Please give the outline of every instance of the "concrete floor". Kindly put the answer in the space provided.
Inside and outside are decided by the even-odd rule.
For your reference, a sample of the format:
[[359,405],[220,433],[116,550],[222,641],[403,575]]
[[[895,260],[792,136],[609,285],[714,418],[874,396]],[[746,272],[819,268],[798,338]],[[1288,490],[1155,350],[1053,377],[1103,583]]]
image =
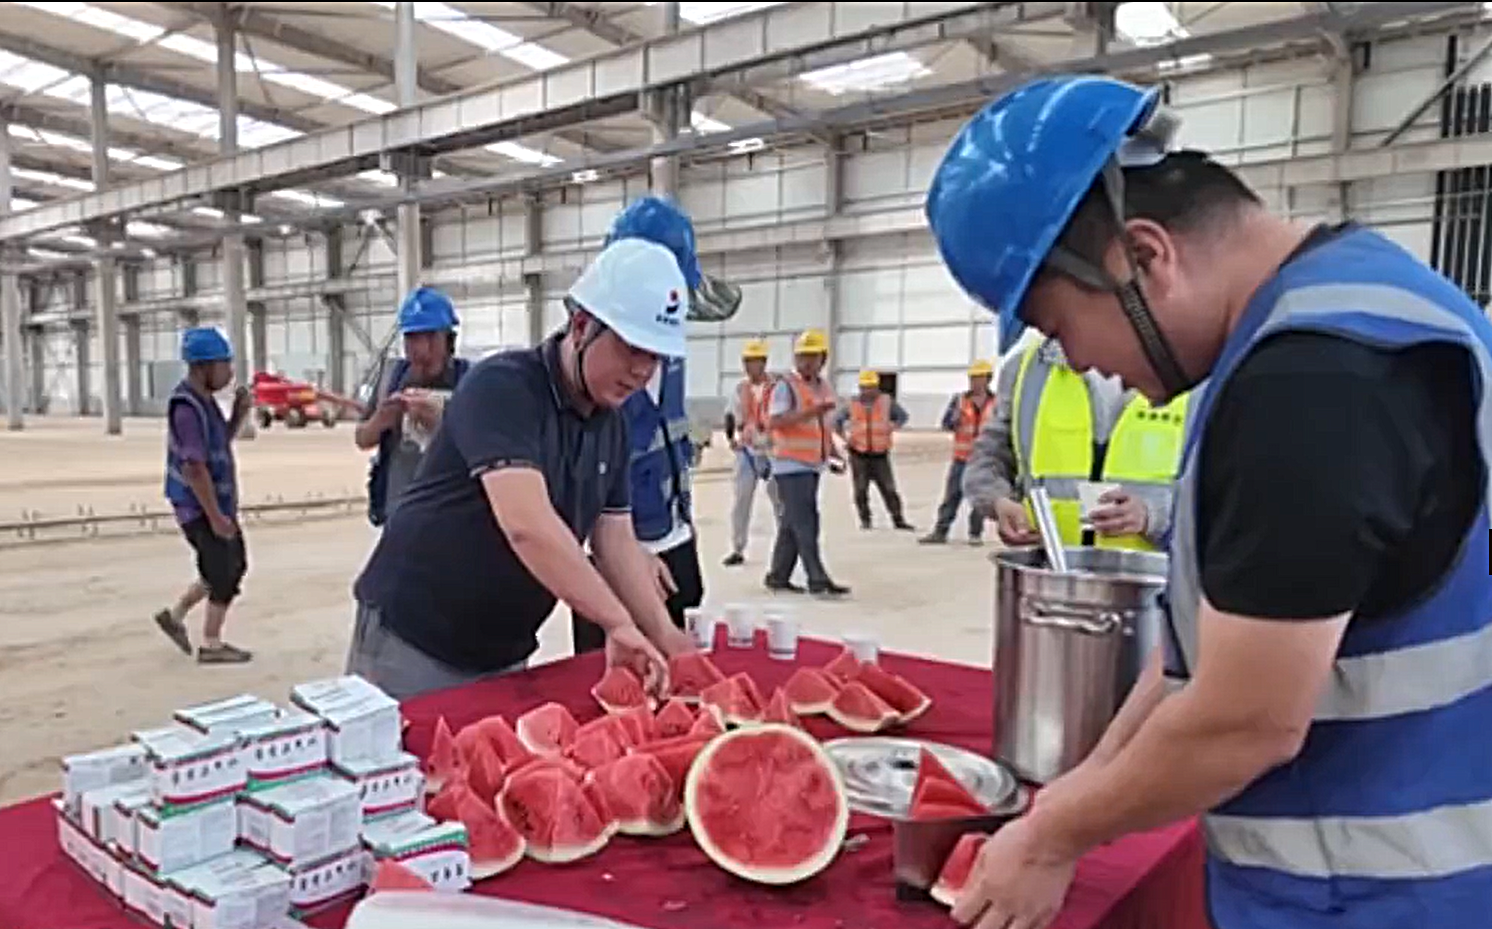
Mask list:
[[[293,683],[340,672],[352,616],[350,585],[375,541],[375,532],[359,510],[330,516],[278,515],[246,526],[250,565],[244,595],[230,615],[229,637],[258,655],[252,665],[200,669],[161,638],[149,617],[170,603],[192,576],[189,549],[168,525],[153,534],[133,524],[83,539],[75,529],[26,542],[0,533],[0,745],[0,803],[55,789],[60,755],[116,743],[132,729],[159,724],[177,707],[248,691],[279,700]],[[865,533],[856,528],[847,476],[827,479],[823,493],[825,556],[834,577],[855,589],[847,602],[821,603],[789,595],[772,598],[760,586],[774,522],[760,493],[746,567],[724,569],[730,488],[722,469],[729,459],[719,447],[710,449],[695,489],[709,604],[768,600],[792,606],[807,632],[831,637],[854,630],[876,633],[888,648],[987,666],[991,655],[992,573],[987,559],[991,550],[963,546],[961,521],[955,529],[956,544],[935,549],[917,546],[911,534],[893,531],[872,490],[877,529]],[[23,510],[64,516],[89,506],[98,514],[127,512],[132,506],[161,511],[160,471],[163,440],[160,421],[128,420],[123,437],[105,437],[98,419],[32,418],[22,433],[0,433],[0,525],[17,519]],[[363,487],[367,458],[352,447],[350,426],[269,431],[239,447],[241,479],[249,501],[355,494]],[[943,487],[948,442],[944,436],[908,434],[901,441],[896,470],[910,518],[921,528],[929,524]],[[570,653],[569,623],[563,616],[544,627],[538,661]]]

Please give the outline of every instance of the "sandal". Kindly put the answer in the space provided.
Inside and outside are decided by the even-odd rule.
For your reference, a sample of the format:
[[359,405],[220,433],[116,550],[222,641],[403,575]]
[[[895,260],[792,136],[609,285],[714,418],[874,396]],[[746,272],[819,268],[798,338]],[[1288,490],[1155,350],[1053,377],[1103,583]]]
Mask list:
[[246,663],[252,660],[252,653],[226,643],[215,646],[202,646],[197,649],[197,660],[199,664],[239,664]]
[[155,615],[154,620],[159,629],[186,655],[191,656],[193,652],[188,632],[183,622],[174,618],[170,610],[162,610]]

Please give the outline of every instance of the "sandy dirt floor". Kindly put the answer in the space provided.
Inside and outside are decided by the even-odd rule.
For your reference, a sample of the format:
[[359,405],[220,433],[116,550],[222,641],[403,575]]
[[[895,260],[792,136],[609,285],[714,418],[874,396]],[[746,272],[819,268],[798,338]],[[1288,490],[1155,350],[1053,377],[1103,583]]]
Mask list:
[[[167,523],[154,533],[138,523],[105,528],[94,538],[72,528],[21,540],[13,530],[0,533],[0,745],[0,803],[55,789],[59,756],[119,742],[132,729],[161,724],[176,707],[250,691],[277,700],[299,681],[341,673],[352,616],[350,586],[377,537],[358,507],[309,515],[290,511],[246,523],[250,568],[244,595],[230,614],[229,639],[255,651],[257,660],[243,667],[199,668],[161,637],[149,619],[191,580],[190,551]],[[894,531],[872,489],[876,528],[864,533],[855,524],[848,476],[827,479],[822,494],[826,559],[835,578],[853,587],[852,598],[835,604],[765,593],[760,585],[774,524],[763,494],[759,493],[747,566],[728,570],[719,564],[727,549],[730,485],[721,467],[729,460],[720,447],[710,449],[695,490],[709,605],[757,601],[791,606],[808,633],[835,637],[847,631],[873,631],[886,647],[988,667],[991,650],[992,550],[962,545],[964,521],[955,524],[953,545],[918,547],[912,534]],[[87,507],[100,514],[163,509],[160,475],[163,439],[159,420],[127,420],[124,437],[105,437],[98,419],[29,419],[25,432],[0,434],[0,526],[29,512],[62,517]],[[245,499],[296,501],[360,493],[366,474],[366,456],[353,449],[349,425],[269,430],[239,448]],[[898,454],[897,475],[912,522],[927,528],[940,497],[947,461],[947,438],[935,435],[905,435]],[[570,654],[569,615],[563,609],[544,627],[538,661]]]

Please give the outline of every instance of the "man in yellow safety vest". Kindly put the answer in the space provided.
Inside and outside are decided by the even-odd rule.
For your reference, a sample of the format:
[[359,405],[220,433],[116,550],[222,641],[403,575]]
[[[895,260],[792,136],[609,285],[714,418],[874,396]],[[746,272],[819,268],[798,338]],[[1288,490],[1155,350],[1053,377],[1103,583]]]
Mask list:
[[880,376],[875,370],[862,370],[858,376],[859,396],[852,399],[835,414],[835,430],[848,446],[854,501],[862,530],[871,528],[869,487],[874,482],[896,529],[909,530],[915,529],[904,517],[902,498],[898,493],[890,459],[894,432],[905,426],[908,416],[904,408],[880,388]]
[[[1008,545],[1030,545],[1039,541],[1027,496],[1038,481],[1046,485],[1064,545],[1157,551],[1170,523],[1173,482],[1179,463],[1189,399],[1186,393],[1159,407],[1096,371],[1078,372],[1069,367],[1056,339],[1037,339],[1005,360],[998,375],[996,411],[976,439],[964,479],[964,492],[977,509],[996,520],[1001,539]],[[1079,490],[1094,483],[1119,485],[1103,491],[1084,520]]]
[[[946,478],[944,495],[938,510],[933,530],[918,541],[922,544],[944,544],[963,498],[963,483],[976,438],[995,407],[996,399],[989,389],[994,369],[989,361],[981,359],[973,362],[967,370],[969,390],[953,395],[941,419],[942,429],[953,433],[952,459]],[[978,507],[971,504],[968,526],[968,543],[972,546],[981,545],[985,517]]]

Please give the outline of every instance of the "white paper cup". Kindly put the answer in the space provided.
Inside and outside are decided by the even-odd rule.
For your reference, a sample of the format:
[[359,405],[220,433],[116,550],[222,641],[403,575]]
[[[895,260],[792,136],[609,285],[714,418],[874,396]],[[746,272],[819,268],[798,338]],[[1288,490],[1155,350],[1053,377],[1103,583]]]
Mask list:
[[751,608],[743,604],[730,604],[725,607],[725,620],[727,624],[727,642],[731,648],[751,648],[754,643],[755,624]]
[[1087,525],[1091,520],[1091,512],[1107,505],[1099,502],[1102,496],[1111,491],[1120,489],[1121,485],[1113,482],[1078,481],[1077,486],[1080,508],[1080,522]]
[[796,659],[798,640],[798,625],[796,619],[783,612],[776,611],[766,614],[765,621],[767,636],[768,654],[773,660],[792,661]]
[[702,608],[691,608],[685,610],[685,626],[695,646],[703,651],[712,651],[718,624],[718,618],[705,612]]
[[877,663],[879,647],[879,642],[876,636],[865,633],[850,633],[843,636],[843,641],[860,662],[873,664]]

